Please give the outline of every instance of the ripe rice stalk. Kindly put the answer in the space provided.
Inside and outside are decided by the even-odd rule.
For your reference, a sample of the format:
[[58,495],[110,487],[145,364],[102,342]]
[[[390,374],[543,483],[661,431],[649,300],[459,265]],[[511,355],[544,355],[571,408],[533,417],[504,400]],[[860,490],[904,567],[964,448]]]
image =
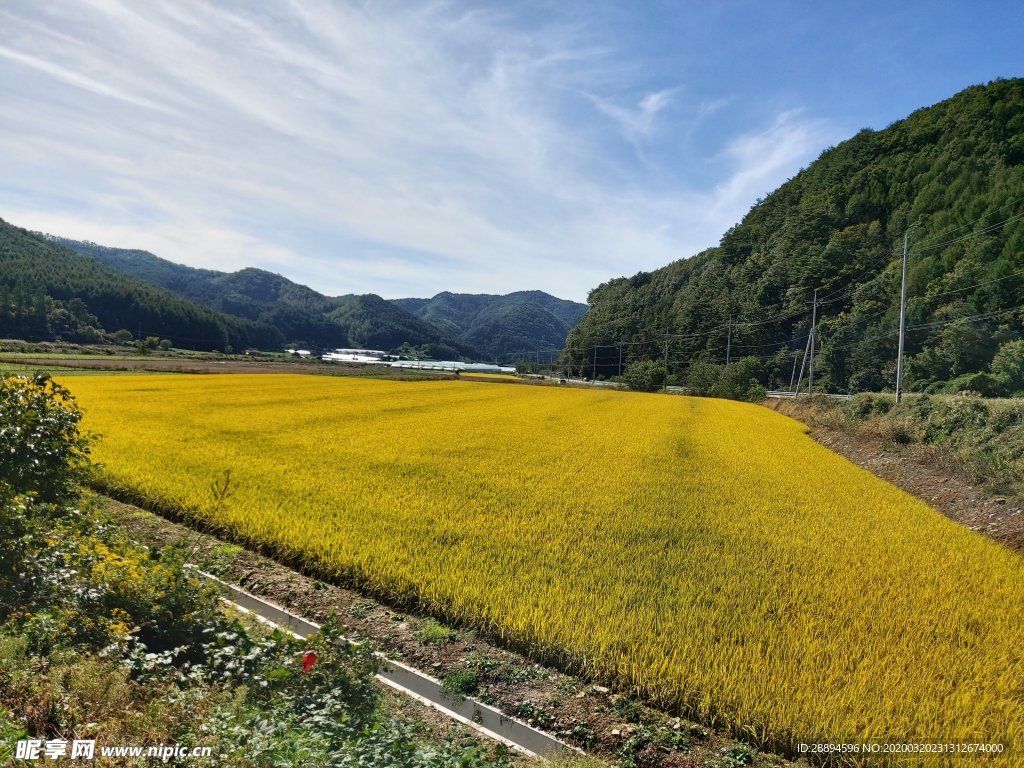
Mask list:
[[[766,409],[737,402],[630,393],[459,382],[398,382],[290,375],[169,376],[77,377],[67,382],[85,410],[85,427],[104,436],[94,451],[107,483],[180,510],[320,573],[482,628],[516,647],[643,694],[654,702],[730,727],[767,746],[793,750],[799,741],[1002,742],[1009,751],[1024,742],[1024,561],[813,442],[799,423]],[[986,765],[993,757],[969,755],[905,760],[910,765]],[[212,498],[210,488],[230,470],[231,493]]]

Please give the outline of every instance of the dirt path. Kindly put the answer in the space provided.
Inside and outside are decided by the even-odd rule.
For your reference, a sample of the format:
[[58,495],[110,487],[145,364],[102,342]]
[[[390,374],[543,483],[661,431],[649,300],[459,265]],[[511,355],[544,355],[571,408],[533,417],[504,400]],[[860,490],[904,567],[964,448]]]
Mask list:
[[887,481],[925,501],[951,519],[987,536],[1016,551],[1024,554],[1024,515],[1015,499],[991,494],[984,486],[973,483],[952,467],[944,467],[939,456],[916,448],[895,448],[879,441],[868,439],[820,426],[812,426],[809,433],[816,441]]
[[[266,557],[109,498],[99,496],[99,502],[130,537],[152,548],[181,547],[190,553],[189,562],[313,620],[322,622],[334,614],[349,637],[370,640],[380,649],[410,665],[441,679],[456,671],[471,671],[481,683],[477,697],[604,759],[639,768],[720,768],[727,765],[776,766],[805,766],[748,747],[722,733],[649,708],[604,688],[538,665],[523,656],[500,648],[470,630],[447,628],[427,619],[396,611],[358,593],[305,576]],[[451,728],[447,720],[420,707],[420,716],[435,729]],[[402,706],[405,713],[415,712],[417,707]]]

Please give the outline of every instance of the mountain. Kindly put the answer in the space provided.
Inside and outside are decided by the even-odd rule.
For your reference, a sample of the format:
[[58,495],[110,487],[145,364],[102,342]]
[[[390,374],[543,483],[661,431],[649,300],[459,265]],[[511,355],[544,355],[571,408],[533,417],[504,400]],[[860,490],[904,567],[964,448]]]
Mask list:
[[[598,376],[618,373],[617,344],[622,343],[627,362],[650,359],[661,369],[667,352],[669,377],[686,384],[723,374],[719,365],[728,352],[731,362],[744,357],[744,370],[765,385],[787,388],[810,329],[814,291],[818,293],[819,354],[815,362],[815,384],[836,391],[881,390],[895,384],[902,246],[906,234],[909,241],[906,386],[922,391],[997,390],[996,380],[1023,366],[1022,309],[1024,302],[1024,79],[1013,79],[975,86],[879,131],[866,129],[832,149],[762,200],[711,249],[657,270],[611,280],[590,291],[588,311],[571,333],[566,346],[577,366],[590,376],[596,347]],[[1003,390],[1024,390],[1024,381],[1010,382]]]
[[540,350],[560,350],[564,345],[569,330],[579,321],[586,309],[585,305],[557,298],[541,291],[526,291],[503,295],[439,293],[431,299],[413,298],[393,300],[394,304],[445,330],[463,342],[484,352],[490,358],[506,362]]
[[30,232],[0,220],[0,337],[40,341],[60,338],[70,341],[89,342],[102,341],[121,329],[135,336],[158,336],[171,339],[178,346],[207,350],[256,346],[271,348],[280,346],[285,341],[278,331],[269,325],[216,312]]
[[447,358],[480,357],[480,351],[436,326],[375,295],[328,297],[275,273],[255,268],[247,268],[231,273],[190,267],[171,262],[146,251],[114,248],[52,236],[53,241],[110,266],[168,290],[217,312],[256,322],[277,329],[284,339],[322,347],[364,347],[391,350],[406,344],[422,348],[429,356]]

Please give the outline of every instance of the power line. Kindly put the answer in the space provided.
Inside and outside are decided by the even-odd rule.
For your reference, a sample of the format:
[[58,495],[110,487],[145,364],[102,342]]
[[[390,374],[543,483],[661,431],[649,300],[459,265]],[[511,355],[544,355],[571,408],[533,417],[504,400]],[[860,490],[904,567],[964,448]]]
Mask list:
[[[1015,307],[969,316],[953,318],[941,321],[906,326],[906,331],[912,331],[941,327],[960,322],[974,322],[992,319],[1024,309],[1024,304]],[[836,351],[849,348],[873,341],[891,337],[897,335],[899,331],[895,330],[890,332],[877,335],[839,346],[828,345],[828,351]]]
[[[992,232],[1014,221],[1024,218],[1024,211],[1004,220],[959,237],[929,245],[927,240],[916,245],[909,250],[911,255],[944,247]],[[894,260],[894,256],[890,255],[876,260],[870,267],[862,271],[845,286],[835,290],[820,299],[819,303],[834,303],[850,296],[859,285],[860,280],[885,262]],[[1023,201],[1023,196],[1000,207],[997,211]],[[976,223],[986,217],[984,216],[964,226]],[[839,292],[844,294],[838,296]]]
[[[807,334],[790,339],[762,344],[733,344],[731,336],[733,327],[751,328],[789,320],[806,314],[808,310],[805,304],[802,308],[785,312],[770,318],[748,321],[733,321],[731,316],[728,322],[700,332],[682,333],[666,333],[661,336],[665,345],[665,370],[671,365],[693,357],[669,359],[669,344],[671,339],[694,339],[707,337],[725,329],[727,334],[725,358],[698,358],[712,362],[731,362],[733,348],[740,350],[764,350],[785,347],[806,339],[812,354],[816,344],[814,323]],[[901,327],[906,331],[940,327],[958,322],[971,322],[999,317],[1024,308],[1024,306],[942,321],[906,326],[903,304],[906,300],[906,261],[909,255],[934,250],[988,234],[1024,217],[1021,212],[961,236],[934,243],[935,238],[917,244],[910,250],[906,234],[903,243],[904,275],[901,288]],[[894,255],[882,255],[843,286],[838,287],[819,299],[815,290],[814,308],[847,300],[862,283],[866,276],[892,261]],[[917,297],[925,300],[962,293],[1024,274],[1023,270],[1004,276],[940,293]],[[842,345],[824,347],[828,351],[838,351],[863,344],[886,339],[902,333],[898,330],[879,334]],[[623,346],[654,345],[659,339],[594,346],[594,367],[597,368],[597,347],[619,347],[620,367]],[[890,307],[865,317],[851,316],[853,322],[872,320],[891,312]],[[768,359],[778,356],[782,349],[766,354],[740,353],[745,357]],[[999,212],[1024,200],[1023,196],[994,210]],[[992,214],[992,211],[961,228],[980,222]]]
[[933,250],[970,239],[996,230],[1013,221],[1024,218],[1024,211],[1002,221],[984,228],[960,237],[948,240],[937,244],[925,246],[918,246],[914,252],[918,253]]
[[840,318],[845,314],[852,321],[862,321],[871,320],[887,314],[892,311],[892,307],[888,307],[871,315],[863,316],[855,314],[851,314],[841,313],[835,317]]
[[[973,322],[981,320],[992,319],[998,316],[1011,313],[1015,311],[1024,309],[1024,304],[1008,309],[966,317],[953,318],[945,321],[907,326],[906,330],[911,331],[939,327],[959,322]],[[895,330],[890,332],[877,335],[839,346],[827,345],[827,351],[838,351],[874,341],[892,337],[898,335],[899,331]]]
[[915,325],[908,328],[914,330],[944,326],[959,322],[972,322],[982,320],[993,319],[1002,315],[1010,314],[1016,311],[1024,309],[1024,305],[1018,305],[1018,306],[970,316],[954,318],[935,322]]
[[725,325],[719,325],[708,331],[695,333],[675,334],[667,333],[662,336],[666,338],[696,338],[710,335],[726,327]]
[[859,287],[861,279],[873,272],[880,266],[889,262],[895,257],[891,254],[887,256],[882,256],[874,260],[872,264],[867,268],[858,273],[850,282],[819,299],[819,304],[835,303],[849,297]]
[[[857,346],[866,343],[898,335],[900,331],[896,330],[888,333],[878,335],[855,341],[848,344],[837,346],[828,345],[826,348],[829,352],[842,350]],[[908,330],[913,330],[913,328],[908,328]]]
[[768,344],[752,345],[732,344],[733,348],[750,349],[759,349],[782,346],[806,339],[807,334],[782,341]]
[[759,321],[741,322],[733,322],[732,326],[742,326],[747,327],[763,325],[806,314],[808,310],[806,306],[803,309],[797,310],[788,314],[785,314],[764,320]]
[[934,294],[927,294],[922,297],[927,299],[940,297],[963,292],[975,288],[995,283],[1018,276],[1024,275],[1024,269],[1004,276],[961,288]]
[[[1003,210],[1024,201],[1024,196],[1021,196],[992,210],[987,212],[981,216],[964,224],[957,228],[952,230],[947,230],[951,232],[961,231],[980,222],[992,214]],[[942,236],[943,235],[936,235],[930,240],[920,241],[919,246],[930,246],[930,242]]]

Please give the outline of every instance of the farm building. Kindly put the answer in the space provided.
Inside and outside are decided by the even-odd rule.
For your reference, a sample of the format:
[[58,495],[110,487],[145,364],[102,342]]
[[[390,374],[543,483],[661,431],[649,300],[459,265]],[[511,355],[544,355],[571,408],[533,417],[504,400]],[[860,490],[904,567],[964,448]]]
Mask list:
[[467,363],[455,361],[408,360],[392,362],[391,367],[450,372],[471,373],[499,373],[514,374],[517,370],[513,367],[507,367],[489,364],[475,363]]
[[342,362],[372,364],[386,364],[393,358],[387,352],[379,350],[342,348],[344,349],[336,349],[321,356],[324,362]]

